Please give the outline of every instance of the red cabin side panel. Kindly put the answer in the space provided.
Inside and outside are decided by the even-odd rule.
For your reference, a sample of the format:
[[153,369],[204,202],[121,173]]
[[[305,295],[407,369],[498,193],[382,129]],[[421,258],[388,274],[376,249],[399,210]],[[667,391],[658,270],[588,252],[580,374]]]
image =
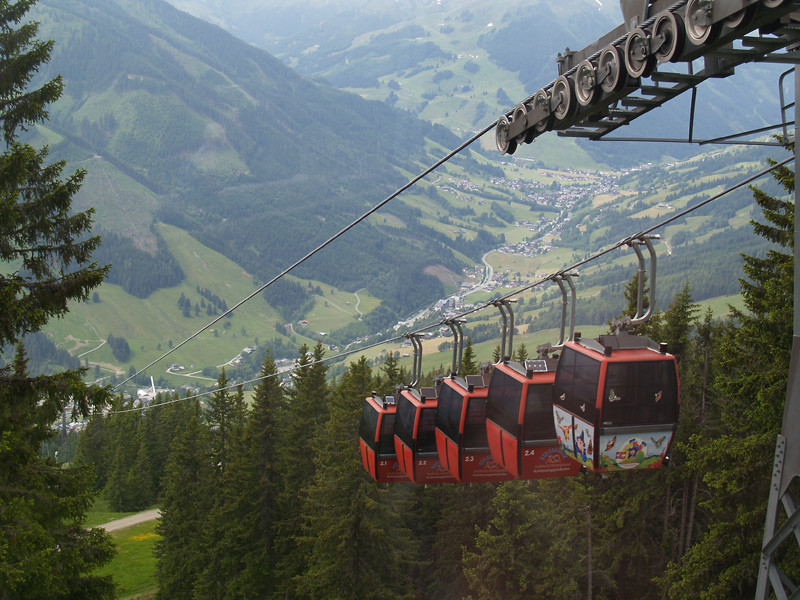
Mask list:
[[492,421],[487,420],[487,434],[491,456],[502,468],[518,478],[522,478],[518,456],[519,444],[518,440],[507,432],[501,427]]
[[457,445],[444,434],[441,430],[437,429],[435,433],[438,457],[440,462],[451,475],[458,481],[463,481],[461,474],[458,449]]

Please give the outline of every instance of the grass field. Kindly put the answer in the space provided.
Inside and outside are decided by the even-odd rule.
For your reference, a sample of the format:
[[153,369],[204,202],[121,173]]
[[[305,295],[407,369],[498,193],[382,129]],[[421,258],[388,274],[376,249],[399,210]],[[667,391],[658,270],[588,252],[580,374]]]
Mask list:
[[154,598],[157,592],[156,573],[156,559],[154,555],[155,543],[159,537],[155,530],[157,521],[151,521],[145,523],[110,533],[117,547],[117,554],[111,562],[97,572],[101,575],[111,575],[117,587],[117,597],[121,600],[142,600]]
[[[103,284],[98,292],[100,302],[75,303],[64,319],[52,321],[45,330],[54,342],[69,351],[101,376],[126,374],[131,366],[141,368],[201,329],[213,319],[202,310],[198,316],[184,317],[176,302],[182,293],[195,304],[202,300],[196,288],[207,289],[222,298],[230,308],[252,293],[256,286],[251,276],[225,257],[205,247],[178,228],[161,224],[157,227],[185,273],[185,280],[177,286],[158,290],[145,299],[134,298],[117,285]],[[283,325],[283,319],[260,297],[256,297],[235,311],[233,317],[223,319],[155,367],[152,374],[165,377],[173,385],[207,385],[210,380],[200,375],[204,367],[219,367],[236,357],[244,348],[267,343],[276,337],[276,326]],[[298,347],[304,343],[313,345],[319,337],[319,332],[329,332],[344,326],[378,306],[379,300],[360,289],[355,295],[311,280],[312,287],[319,285],[323,292],[309,315],[308,338],[296,333],[291,343]],[[131,348],[131,358],[123,364],[115,360],[106,341],[109,335],[124,336]],[[173,362],[187,368],[178,375],[165,373]]]

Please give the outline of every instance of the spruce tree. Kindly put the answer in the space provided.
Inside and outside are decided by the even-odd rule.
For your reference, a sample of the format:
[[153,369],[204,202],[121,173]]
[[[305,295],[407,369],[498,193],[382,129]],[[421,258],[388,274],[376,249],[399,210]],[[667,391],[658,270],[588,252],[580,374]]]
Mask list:
[[321,343],[317,343],[312,353],[305,344],[300,349],[295,371],[292,375],[293,387],[289,393],[289,398],[280,414],[282,424],[278,460],[278,470],[282,473],[281,486],[277,496],[279,516],[276,523],[277,530],[275,544],[278,559],[276,579],[280,584],[279,593],[293,597],[294,585],[292,581],[304,568],[306,558],[298,546],[297,541],[302,532],[302,503],[297,500],[302,498],[313,479],[316,468],[313,457],[312,442],[327,417],[329,391],[325,375],[328,368],[322,361],[325,353]]
[[166,467],[161,504],[161,515],[156,531],[162,537],[156,542],[158,597],[165,600],[193,600],[193,591],[208,560],[206,549],[204,545],[203,528],[210,509],[212,486],[208,428],[201,420],[199,403],[193,401],[193,412],[174,441]]
[[240,387],[230,403],[230,416],[225,420],[230,424],[227,439],[227,448],[224,460],[224,469],[214,469],[211,474],[208,503],[209,511],[202,524],[202,546],[205,556],[203,567],[194,585],[195,598],[213,600],[227,598],[246,598],[253,597],[242,584],[242,577],[251,546],[244,541],[248,540],[250,523],[244,520],[253,499],[248,484],[252,478],[253,465],[250,459],[244,425],[245,414],[242,391]]
[[462,357],[462,362],[459,373],[463,376],[477,374],[478,372],[478,366],[474,349],[470,338],[468,336]]
[[218,471],[224,471],[229,457],[232,431],[234,424],[234,398],[228,389],[229,383],[224,366],[220,372],[216,383],[217,391],[209,397],[206,419],[211,431],[211,452],[213,463]]
[[492,352],[492,360],[493,364],[495,364],[499,363],[502,357],[501,356],[501,347],[498,343],[498,345],[496,345]]
[[[694,434],[686,445],[689,467],[702,478],[706,487],[698,508],[708,514],[710,521],[681,560],[671,564],[663,579],[669,598],[704,598],[754,597],[776,435],[781,427],[792,342],[794,204],[787,200],[771,197],[759,190],[754,190],[754,195],[767,223],[753,222],[754,231],[775,244],[764,257],[744,256],[742,291],[746,311],[732,309],[733,318],[722,331],[721,348],[722,361],[715,382],[717,397],[706,405],[706,421],[710,426]],[[789,193],[794,190],[794,173],[782,166],[773,175]],[[787,557],[786,569],[795,573],[800,566],[796,555]]]
[[245,567],[239,584],[234,588],[234,592],[248,592],[241,597],[262,598],[271,597],[275,589],[274,577],[276,558],[273,549],[275,537],[277,513],[277,494],[280,487],[281,475],[276,466],[278,446],[278,414],[285,401],[284,394],[272,354],[267,350],[261,369],[262,380],[256,387],[246,434],[245,474],[240,478],[241,491],[239,520],[246,533],[239,542],[248,550],[245,556]]
[[82,383],[82,369],[45,376],[30,376],[24,350],[19,344],[25,334],[40,330],[51,318],[65,315],[70,301],[86,300],[108,270],[90,262],[92,252],[101,241],[90,233],[92,211],[72,212],[72,198],[79,189],[85,172],[78,171],[62,181],[63,161],[47,165],[48,147],[37,149],[18,140],[20,132],[47,119],[46,106],[59,98],[63,87],[60,76],[34,89],[27,89],[42,64],[48,61],[54,42],[37,40],[38,23],[25,21],[34,0],[0,1],[0,119],[3,150],[0,161],[0,346],[19,345],[14,363],[0,370],[0,587],[1,598],[111,598],[114,588],[109,578],[92,574],[114,554],[110,537],[101,529],[85,530],[83,523],[91,503],[92,477],[86,466],[65,468],[40,454],[41,443],[52,437],[51,425],[71,403],[73,415],[88,416],[93,408],[103,406],[108,396],[107,391]]
[[476,531],[475,547],[464,551],[464,574],[476,600],[545,598],[569,600],[580,596],[579,582],[585,587],[583,576],[587,570],[586,544],[580,541],[586,539],[586,509],[571,492],[568,482],[559,480],[531,483],[516,480],[500,484],[489,504],[492,515],[489,525]]
[[403,489],[387,489],[377,486],[364,472],[358,452],[357,441],[361,407],[364,397],[370,394],[373,382],[371,371],[366,358],[362,357],[352,364],[331,396],[330,418],[313,441],[313,454],[317,469],[313,481],[306,494],[302,534],[300,546],[308,560],[308,567],[298,578],[298,595],[307,598],[398,598],[410,595],[412,582],[409,567],[415,560],[416,548],[398,511],[402,503],[395,494]]

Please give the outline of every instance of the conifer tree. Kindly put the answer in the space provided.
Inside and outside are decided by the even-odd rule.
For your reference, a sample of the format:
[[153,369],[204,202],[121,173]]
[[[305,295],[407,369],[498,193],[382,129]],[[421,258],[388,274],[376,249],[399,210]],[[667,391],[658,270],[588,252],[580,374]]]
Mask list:
[[226,455],[224,459],[224,469],[214,469],[211,474],[208,503],[209,511],[202,524],[202,548],[206,557],[194,586],[195,598],[213,600],[228,598],[243,598],[253,597],[243,585],[242,578],[250,546],[244,542],[249,537],[248,524],[242,520],[254,499],[250,497],[251,490],[248,485],[252,478],[253,465],[250,459],[244,425],[246,416],[241,385],[230,403],[230,415],[226,420],[229,424]]
[[502,357],[501,356],[501,347],[498,343],[493,350],[492,355],[492,360],[493,364],[495,364],[499,363]]
[[277,494],[280,488],[281,474],[277,469],[278,415],[285,401],[284,394],[273,357],[268,349],[265,355],[260,375],[262,379],[255,389],[253,406],[247,426],[245,447],[246,453],[243,468],[245,472],[240,478],[241,486],[240,509],[238,517],[245,534],[240,541],[242,548],[246,549],[244,570],[239,584],[232,589],[234,593],[242,592],[241,598],[270,598],[275,590],[274,574],[276,559],[273,551],[277,514]]
[[155,502],[155,488],[153,480],[153,469],[150,451],[151,433],[148,429],[146,420],[140,420],[134,440],[136,451],[136,456],[133,463],[130,467],[128,477],[128,484],[131,490],[131,509],[136,510],[142,510]]
[[106,391],[83,383],[81,369],[47,376],[30,376],[23,347],[19,344],[25,334],[40,330],[51,318],[65,315],[70,301],[86,300],[108,270],[90,262],[92,253],[101,240],[89,235],[92,211],[72,212],[71,202],[85,174],[81,170],[61,181],[64,162],[47,164],[48,148],[37,149],[19,141],[19,132],[47,120],[46,106],[58,99],[62,90],[61,77],[43,83],[38,89],[27,89],[42,64],[48,61],[54,42],[37,40],[38,23],[24,21],[35,0],[0,1],[0,126],[2,133],[0,167],[0,346],[19,345],[14,363],[0,370],[0,575],[0,592],[4,598],[110,598],[114,592],[111,580],[91,573],[114,555],[110,537],[101,529],[86,530],[82,525],[91,502],[92,478],[87,467],[62,467],[39,453],[42,442],[52,437],[50,426],[71,403],[73,414],[87,416],[93,408],[103,406],[108,396]]
[[462,363],[460,369],[460,374],[463,376],[477,374],[478,372],[478,366],[476,359],[475,352],[470,337],[468,337],[464,348],[462,359]]
[[585,508],[569,490],[569,482],[557,480],[534,482],[513,481],[500,484],[495,495],[490,502],[492,516],[488,526],[478,530],[474,548],[464,552],[464,573],[476,600],[545,598],[569,600],[579,597],[579,581],[585,585],[583,577],[586,571],[586,533]]
[[161,515],[156,531],[162,537],[156,542],[158,597],[165,600],[191,600],[194,596],[193,590],[207,561],[206,549],[204,545],[203,528],[210,506],[212,486],[208,428],[201,420],[199,404],[194,400],[192,413],[178,437],[174,441],[166,467],[161,504]]
[[490,503],[494,496],[496,485],[487,483],[475,484],[467,485],[441,485],[428,490],[428,495],[432,497],[427,501],[425,510],[434,511],[437,516],[430,552],[431,568],[434,574],[432,585],[430,591],[430,597],[445,600],[454,600],[466,597],[470,590],[464,571],[463,558],[465,552],[473,551],[475,547],[476,531],[487,527],[492,514]]
[[[627,317],[632,319],[637,314],[638,304],[638,281],[639,276],[638,271],[625,286],[623,293],[626,303],[625,309],[622,314],[617,316],[614,320]],[[659,318],[658,315],[653,314],[650,319],[646,322],[636,326],[636,333],[645,336],[651,336],[653,328],[657,326]],[[648,276],[646,272],[644,275],[644,286],[643,309],[646,312],[650,305],[649,289],[648,284]]]
[[313,479],[316,467],[313,459],[312,442],[327,417],[329,391],[325,377],[328,367],[323,363],[324,349],[319,341],[311,353],[305,344],[300,349],[295,371],[292,375],[293,386],[280,417],[282,424],[278,461],[278,468],[282,475],[281,486],[277,496],[279,517],[276,523],[277,530],[275,544],[278,559],[276,580],[280,583],[279,593],[292,597],[294,586],[291,580],[304,570],[305,558],[296,541],[302,535],[302,503],[297,501],[304,496]]
[[377,392],[384,395],[395,393],[396,386],[410,383],[407,378],[409,378],[407,370],[403,367],[398,366],[399,361],[392,351],[390,352],[381,368],[382,374],[376,378],[375,385]]
[[[105,497],[112,509],[123,512],[135,510],[133,499],[134,491],[131,479],[131,467],[136,459],[138,447],[137,439],[138,419],[138,414],[133,412],[123,412],[109,417],[109,429],[108,444],[106,450],[110,455],[108,470],[107,483],[103,491]],[[123,410],[130,409],[133,404],[120,402],[114,405]]]
[[209,397],[207,414],[206,419],[211,431],[211,454],[213,462],[219,472],[224,471],[229,457],[232,432],[234,425],[234,398],[228,389],[230,384],[223,366],[217,380],[217,391]]
[[[733,309],[733,321],[724,328],[721,343],[722,362],[715,383],[719,396],[706,406],[709,425],[717,424],[693,435],[687,444],[688,466],[704,480],[706,498],[697,505],[710,516],[710,521],[684,556],[670,565],[663,579],[669,598],[703,598],[754,597],[776,435],[781,426],[792,341],[794,204],[787,200],[771,197],[759,190],[753,190],[756,201],[762,209],[767,223],[752,222],[756,233],[776,244],[763,258],[744,256],[743,270],[747,278],[740,280],[746,311]],[[794,190],[794,173],[783,166],[773,173],[788,193]],[[787,557],[786,570],[795,572],[800,566],[796,555]]]
[[699,308],[697,304],[693,302],[690,285],[688,280],[681,291],[673,298],[669,308],[658,320],[657,326],[651,332],[651,336],[657,337],[657,342],[666,342],[667,350],[674,355],[680,364],[685,357],[690,343],[690,337],[698,316]]
[[0,371],[0,457],[3,467],[0,471],[0,592],[5,599],[69,599],[80,593],[101,599],[113,597],[113,585],[109,578],[89,574],[98,566],[108,561],[113,555],[113,545],[104,529],[84,529],[85,514],[92,501],[92,471],[85,467],[64,468],[51,457],[44,458],[40,452],[41,442],[52,437],[51,425],[73,393],[76,397],[88,393],[78,371],[49,376],[30,377],[27,372],[27,358],[20,344],[13,363]]
[[108,470],[108,441],[107,419],[100,413],[95,413],[90,418],[78,439],[78,443],[75,460],[76,464],[92,467],[95,475],[94,490],[99,491],[105,487]]
[[415,547],[405,526],[397,511],[401,502],[389,499],[396,491],[377,487],[363,470],[356,444],[362,401],[371,391],[373,380],[367,360],[362,357],[351,365],[332,395],[329,419],[312,444],[317,468],[312,485],[308,489],[304,506],[303,534],[300,545],[308,559],[308,566],[298,579],[298,595],[307,598],[395,598],[407,596],[412,588],[408,567],[414,561]]

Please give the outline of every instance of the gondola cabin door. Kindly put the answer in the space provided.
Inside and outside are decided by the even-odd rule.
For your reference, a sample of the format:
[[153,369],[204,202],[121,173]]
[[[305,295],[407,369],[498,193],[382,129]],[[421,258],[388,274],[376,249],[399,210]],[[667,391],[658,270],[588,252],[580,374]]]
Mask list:
[[558,366],[553,395],[553,417],[559,444],[566,453],[581,464],[596,472],[657,468],[664,462],[670,448],[677,423],[679,403],[679,382],[675,358],[647,338],[621,332],[616,335],[604,335],[595,340],[576,340],[565,344]]
[[376,482],[382,483],[388,482],[409,481],[399,466],[395,452],[394,437],[394,429],[396,410],[396,406],[393,395],[383,397],[375,395],[366,398],[362,406],[362,411],[359,434],[359,445],[363,466]]
[[486,403],[488,395],[488,389],[481,376],[468,376],[466,381],[459,377],[445,377],[440,389],[436,417],[436,442],[439,458],[451,474],[460,482],[502,481],[514,479],[513,475],[504,470],[493,458],[489,449],[486,431]]
[[438,401],[435,388],[424,388],[420,390],[410,388],[401,390],[398,398],[394,437],[395,449],[400,468],[412,482],[418,484],[453,483],[457,480],[445,467],[439,459],[436,445],[435,426],[435,417]]
[[552,358],[525,361],[524,365],[518,362],[507,361],[495,365],[490,382],[486,413],[486,422],[488,441],[491,454],[498,464],[517,478],[528,479],[569,476],[579,473],[580,464],[568,457],[557,441],[553,424],[552,397],[557,360]]

